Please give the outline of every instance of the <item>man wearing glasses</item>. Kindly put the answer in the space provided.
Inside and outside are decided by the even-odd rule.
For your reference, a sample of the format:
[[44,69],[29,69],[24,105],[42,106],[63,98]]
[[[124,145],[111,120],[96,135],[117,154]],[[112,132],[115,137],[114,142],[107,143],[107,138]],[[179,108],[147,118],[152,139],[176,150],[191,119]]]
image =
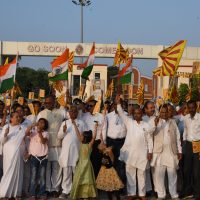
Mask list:
[[48,145],[49,149],[48,156],[48,160],[46,172],[46,187],[47,195],[50,195],[54,197],[58,197],[59,194],[62,177],[62,170],[60,166],[59,165],[58,160],[61,150],[61,140],[57,139],[57,135],[60,127],[66,115],[64,109],[59,108],[56,108],[56,104],[55,97],[50,95],[45,98],[45,109],[38,114],[37,121],[41,118],[45,118],[48,121],[49,125],[48,131],[49,135],[49,143]]

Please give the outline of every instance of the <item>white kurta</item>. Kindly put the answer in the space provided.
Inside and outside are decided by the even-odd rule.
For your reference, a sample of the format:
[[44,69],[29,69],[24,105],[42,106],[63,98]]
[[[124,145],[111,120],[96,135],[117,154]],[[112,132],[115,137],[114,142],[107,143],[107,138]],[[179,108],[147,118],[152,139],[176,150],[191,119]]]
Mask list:
[[23,139],[25,135],[25,131],[24,127],[20,125],[15,126],[8,125],[6,125],[3,127],[1,140],[3,140],[5,131],[7,128],[9,126],[9,130],[8,139],[3,145],[3,169],[4,173],[0,183],[0,198],[7,197],[14,197],[21,196],[23,179],[23,169],[24,163],[23,158],[25,147]]
[[29,115],[25,118],[31,121],[33,123],[35,123],[37,118],[37,115],[36,115],[30,114],[32,115]]
[[[170,136],[168,132],[169,128],[169,122],[164,120],[160,120],[159,125],[158,123],[159,128],[162,124],[164,130],[163,143],[163,151],[160,153],[153,153],[153,157],[151,162],[151,166],[164,166],[172,168],[177,169],[179,161],[177,155],[174,154],[172,150],[171,145]],[[177,139],[179,146],[178,145],[179,152],[181,152],[181,148],[179,140],[180,136],[178,130],[177,132]],[[176,131],[175,129],[174,131]]]
[[66,114],[65,110],[60,108],[61,109],[53,109],[52,111],[47,109],[44,110],[39,113],[37,117],[37,121],[41,118],[45,118],[48,122],[49,126],[48,131],[49,135],[48,146],[49,147],[48,158],[49,161],[58,161],[59,155],[60,155],[61,145],[61,139],[60,141],[57,137],[58,132],[63,121],[66,115]]
[[[58,138],[61,139],[62,139],[62,146],[61,153],[59,157],[59,163],[62,168],[72,166],[76,167],[75,166],[79,156],[79,150],[80,142],[76,134],[74,126],[71,121],[72,120],[68,120],[65,122],[63,122],[58,133]],[[76,118],[75,122],[81,134],[84,130],[85,132],[85,126],[83,122],[81,120],[77,119]],[[67,128],[66,132],[63,132],[63,127],[65,124],[66,123]]]
[[151,134],[153,130],[153,128],[147,123],[143,121],[142,120],[139,124],[134,120],[128,117],[124,114],[122,109],[120,105],[118,105],[117,108],[119,115],[123,120],[126,125],[127,129],[127,134],[124,145],[121,149],[120,154],[120,159],[124,161],[126,164],[142,170],[144,171],[146,169],[147,165],[148,162],[147,157],[148,152],[152,154],[153,144]]

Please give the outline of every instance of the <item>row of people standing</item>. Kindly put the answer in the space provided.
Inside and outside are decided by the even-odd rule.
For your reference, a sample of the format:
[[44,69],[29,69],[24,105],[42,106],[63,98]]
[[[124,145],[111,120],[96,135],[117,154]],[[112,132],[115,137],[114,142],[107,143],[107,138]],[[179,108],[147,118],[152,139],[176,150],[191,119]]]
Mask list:
[[[86,112],[84,104],[80,101],[75,101],[76,106],[72,106],[68,112],[60,108],[55,108],[55,101],[54,97],[50,96],[45,99],[45,109],[38,114],[37,119],[46,119],[49,125],[48,130],[48,138],[46,135],[46,140],[48,140],[48,159],[38,154],[33,151],[31,155],[39,158],[38,162],[40,165],[45,161],[47,166],[46,171],[46,181],[44,181],[45,175],[43,175],[43,180],[46,184],[44,195],[45,198],[47,193],[57,196],[60,190],[60,185],[62,188],[62,193],[59,198],[66,198],[71,191],[73,174],[78,161],[80,144],[77,137],[73,122],[75,122],[80,133],[91,130],[94,131],[96,122],[98,122],[96,137],[94,141],[91,159],[96,177],[98,176],[101,165],[102,155],[98,152],[102,142],[108,146],[112,146],[114,155],[113,164],[124,184],[127,184],[127,193],[131,200],[136,194],[136,171],[138,179],[138,193],[141,198],[145,198],[146,194],[146,190],[151,190],[150,170],[146,170],[151,160],[152,172],[154,183],[154,188],[157,193],[159,198],[165,198],[166,192],[164,182],[164,174],[167,169],[170,182],[169,188],[172,198],[177,198],[176,181],[176,173],[178,161],[181,157],[180,135],[174,120],[169,119],[169,112],[170,108],[163,106],[160,111],[160,118],[154,117],[155,108],[153,102],[148,102],[145,106],[146,115],[144,117],[141,109],[136,105],[129,105],[134,107],[133,117],[124,112],[120,105],[120,101],[117,97],[116,103],[113,103],[109,111],[105,110],[103,114],[92,114],[96,101],[93,100],[87,103]],[[194,169],[184,170],[184,177],[189,177],[184,179],[185,184],[184,189],[185,197],[193,193],[198,200],[198,188],[199,186],[197,178],[199,178],[197,160],[193,161],[198,153],[191,152],[193,143],[192,142],[200,140],[199,133],[199,115],[195,109],[195,102],[189,102],[188,106],[190,114],[185,117],[185,121],[194,120],[192,123],[185,123],[184,133],[184,137],[186,148],[189,148],[190,156],[184,157],[190,160],[195,165]],[[11,128],[14,119],[19,117],[21,107],[17,111],[11,118]],[[11,129],[4,128],[1,135],[5,136],[11,134]],[[17,132],[26,129],[19,119]],[[9,196],[2,193],[1,197],[20,196],[19,193],[14,192]],[[194,172],[196,177],[191,178],[191,172]],[[17,165],[19,170],[23,168],[19,165]],[[194,183],[194,190],[192,190],[192,183]],[[34,194],[32,192],[31,197],[35,198]],[[5,145],[2,150],[7,153],[4,149]],[[5,183],[1,180],[1,184]],[[36,185],[36,182],[31,184]],[[19,141],[23,138],[21,136]]]

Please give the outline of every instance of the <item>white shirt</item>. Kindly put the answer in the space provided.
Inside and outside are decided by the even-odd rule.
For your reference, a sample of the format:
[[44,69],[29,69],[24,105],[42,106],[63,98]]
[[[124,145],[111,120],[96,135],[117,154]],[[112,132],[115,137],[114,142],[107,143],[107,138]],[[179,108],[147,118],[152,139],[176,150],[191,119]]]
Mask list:
[[132,119],[125,115],[120,105],[118,105],[117,108],[119,115],[123,120],[127,128],[127,135],[123,146],[120,151],[120,160],[122,160],[127,164],[140,169],[144,171],[146,169],[148,161],[147,159],[147,155],[148,153],[152,153],[153,147],[153,141],[151,135],[154,129],[147,123],[143,121],[138,122]]
[[156,116],[154,115],[151,116],[145,115],[142,117],[142,120],[148,123],[149,122],[151,122],[155,120]]
[[127,131],[126,126],[122,119],[119,115],[114,112],[116,111],[113,111],[109,113],[106,116],[105,120],[105,124],[107,131],[107,137],[109,137],[113,139],[121,139],[126,137]]
[[97,133],[96,140],[100,139],[101,132],[103,135],[103,140],[105,140],[104,134],[105,130],[104,116],[100,113],[97,113],[93,115],[89,112],[86,113],[82,113],[82,115],[81,119],[86,125],[86,130],[90,130],[94,131],[95,123],[94,121],[97,121],[98,122]]
[[190,115],[191,114],[186,115],[183,120],[184,122],[184,127],[183,140],[186,140],[191,142],[194,141],[199,141],[200,139],[200,113],[196,113],[194,117],[192,119]]
[[[59,163],[61,167],[76,166],[77,160],[78,160],[79,152],[80,142],[75,131],[74,125],[72,124],[71,119],[70,119],[63,122],[58,133],[58,138],[62,140],[62,144],[61,153],[59,157]],[[81,135],[85,130],[85,125],[82,120],[76,119],[75,122]],[[66,123],[67,128],[66,132],[63,132],[63,127]]]

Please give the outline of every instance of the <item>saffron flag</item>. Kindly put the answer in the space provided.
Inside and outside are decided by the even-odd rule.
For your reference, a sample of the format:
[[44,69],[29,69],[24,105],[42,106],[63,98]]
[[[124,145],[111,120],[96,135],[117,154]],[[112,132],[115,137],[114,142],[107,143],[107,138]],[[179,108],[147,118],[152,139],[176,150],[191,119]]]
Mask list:
[[124,76],[124,75],[130,66],[131,66],[133,57],[131,56],[128,60],[125,66],[119,71],[118,75],[118,79],[120,79],[120,77]]
[[52,75],[53,76],[49,77],[49,80],[53,82],[61,80],[68,80],[68,65],[69,53],[69,49],[67,48],[63,53],[63,54],[55,59],[51,62],[52,68]]
[[86,80],[89,80],[89,78],[88,78],[92,71],[94,63],[95,53],[95,44],[94,42],[90,52],[88,59],[82,64],[77,67],[84,68],[83,72],[82,73],[81,77]]
[[105,97],[108,98],[112,97],[112,96],[114,89],[114,83],[113,78],[111,82],[112,83],[110,83],[106,92]]
[[10,63],[3,65],[5,66],[0,66],[0,93],[2,93],[13,88],[15,80],[16,71],[17,63],[17,55],[16,58]]
[[192,97],[192,87],[190,86],[187,94],[185,98],[187,103],[189,101],[190,101]]
[[161,58],[163,62],[163,63],[161,67],[161,71],[160,75],[163,76],[173,76],[175,75],[178,68],[179,63],[181,58],[186,44],[186,40],[182,40],[171,46],[169,47],[160,52],[159,55]]
[[177,105],[179,102],[179,94],[177,90],[177,88],[175,84],[173,84],[172,88],[171,88],[169,96],[169,100],[174,104]]
[[153,74],[157,76],[161,76],[161,72],[162,68],[160,67],[157,68],[153,70]]
[[144,85],[143,80],[141,80],[140,85],[138,88],[136,95],[137,95],[137,100],[139,105],[143,105],[144,103]]
[[4,65],[7,65],[9,62],[9,58],[7,57],[5,61]]
[[74,51],[73,51],[69,53],[68,67],[68,71],[71,72],[73,71],[74,57]]
[[118,47],[115,54],[113,66],[114,66],[118,65],[122,63],[126,63],[129,57],[129,53],[127,48],[126,51],[122,46],[120,42],[118,42]]

